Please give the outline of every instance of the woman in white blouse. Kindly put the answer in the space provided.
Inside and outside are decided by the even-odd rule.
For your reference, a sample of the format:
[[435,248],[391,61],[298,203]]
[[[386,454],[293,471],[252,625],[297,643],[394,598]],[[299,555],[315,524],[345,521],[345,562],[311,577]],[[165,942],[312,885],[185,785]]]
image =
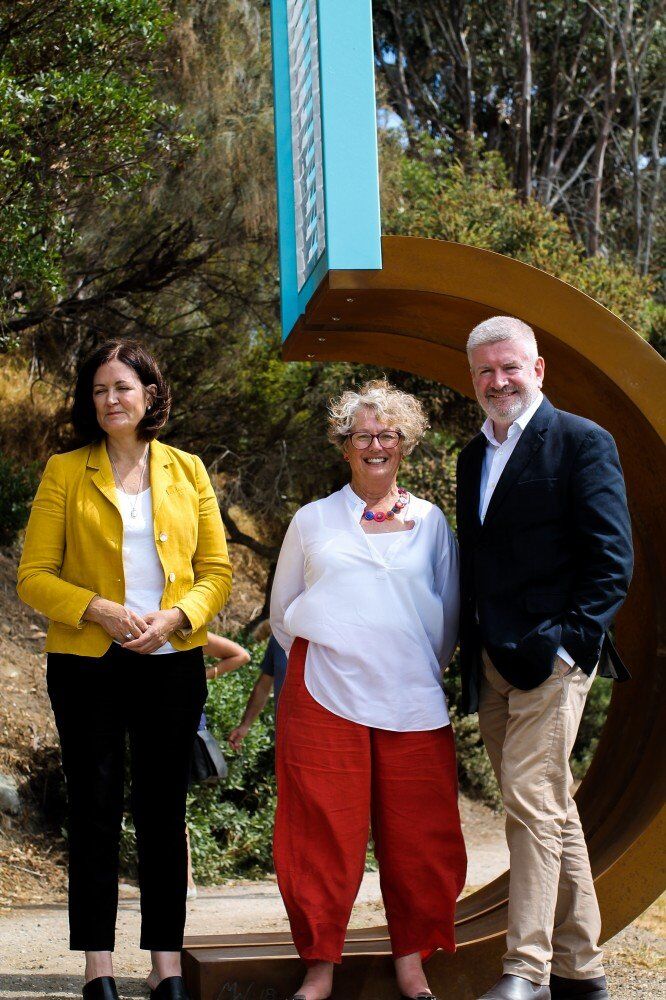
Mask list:
[[340,962],[348,920],[363,874],[370,821],[398,981],[404,998],[431,997],[421,961],[437,949],[455,950],[453,923],[455,902],[464,884],[466,860],[458,810],[455,750],[441,679],[457,642],[459,603],[457,545],[443,513],[429,502],[408,494],[398,483],[398,468],[428,427],[420,402],[379,379],[345,394],[331,405],[329,436],[350,466],[351,483],[330,496],[300,508],[286,533],[277,568],[271,600],[271,627],[290,658],[278,714],[276,756],[278,795],[274,849],[276,870],[297,950],[308,966],[298,999],[322,1000],[331,994],[334,963]]

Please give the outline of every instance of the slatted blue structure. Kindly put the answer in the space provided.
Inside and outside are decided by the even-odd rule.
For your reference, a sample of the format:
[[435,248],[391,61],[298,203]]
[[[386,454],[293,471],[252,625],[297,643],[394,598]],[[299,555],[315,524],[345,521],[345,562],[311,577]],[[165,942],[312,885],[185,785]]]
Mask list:
[[287,338],[325,274],[332,269],[372,269],[381,267],[380,221],[371,0],[271,0],[279,243],[283,337]]
[[292,152],[294,191],[298,291],[302,289],[325,250],[325,215],[323,173],[322,132],[317,6],[315,0],[290,0],[287,5],[288,15],[290,90],[292,129]]

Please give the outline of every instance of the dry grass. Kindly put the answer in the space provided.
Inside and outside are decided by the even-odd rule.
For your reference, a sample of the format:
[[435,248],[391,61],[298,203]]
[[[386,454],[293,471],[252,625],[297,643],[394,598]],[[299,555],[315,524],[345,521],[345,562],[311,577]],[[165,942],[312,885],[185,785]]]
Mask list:
[[4,359],[0,363],[0,451],[22,460],[44,462],[54,450],[59,450],[55,446],[63,420],[63,397],[59,390],[43,382],[31,382],[28,364],[24,359]]
[[637,925],[663,937],[666,936],[666,891],[635,921]]

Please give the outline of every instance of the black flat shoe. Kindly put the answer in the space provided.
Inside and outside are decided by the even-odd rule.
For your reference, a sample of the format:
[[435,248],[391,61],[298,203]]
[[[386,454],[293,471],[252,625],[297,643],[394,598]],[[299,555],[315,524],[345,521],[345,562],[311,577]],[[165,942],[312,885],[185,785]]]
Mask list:
[[172,976],[162,980],[156,988],[150,992],[151,1000],[191,1000],[186,990],[181,976]]
[[83,988],[82,993],[84,1000],[119,1000],[114,977],[102,976],[94,979],[85,984]]

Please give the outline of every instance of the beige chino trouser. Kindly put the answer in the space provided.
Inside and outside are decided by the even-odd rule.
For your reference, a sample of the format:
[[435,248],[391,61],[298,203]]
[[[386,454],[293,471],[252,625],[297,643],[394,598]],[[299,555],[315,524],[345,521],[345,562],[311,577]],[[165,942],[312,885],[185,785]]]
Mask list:
[[551,972],[572,979],[585,979],[603,975],[602,954],[598,945],[601,923],[586,844],[576,806],[571,793],[573,780],[569,760],[593,677],[557,657],[553,674],[538,687],[526,692],[510,685],[494,667],[484,649],[479,709],[480,730],[501,790],[506,813],[506,833],[510,856],[510,882],[508,916],[507,949],[503,960],[504,972],[545,984]]

